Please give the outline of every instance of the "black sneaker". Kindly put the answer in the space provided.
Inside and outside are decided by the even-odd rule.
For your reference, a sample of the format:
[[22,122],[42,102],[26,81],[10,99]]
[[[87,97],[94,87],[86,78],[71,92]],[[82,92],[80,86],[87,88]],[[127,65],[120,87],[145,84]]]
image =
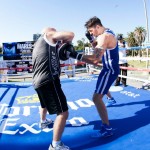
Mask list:
[[108,137],[113,135],[113,131],[112,127],[111,127],[106,124],[102,124],[101,127],[100,132],[102,137]]

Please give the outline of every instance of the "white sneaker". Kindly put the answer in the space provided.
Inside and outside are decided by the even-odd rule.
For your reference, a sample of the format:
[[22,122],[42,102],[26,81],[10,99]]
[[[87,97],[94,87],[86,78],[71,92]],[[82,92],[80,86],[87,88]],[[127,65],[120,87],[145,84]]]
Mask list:
[[49,119],[48,120],[47,118],[45,122],[40,122],[40,125],[39,125],[41,129],[44,129],[48,127],[49,125],[54,123],[53,120]]
[[54,148],[52,145],[51,143],[48,150],[71,150],[68,146],[64,145],[62,142]]

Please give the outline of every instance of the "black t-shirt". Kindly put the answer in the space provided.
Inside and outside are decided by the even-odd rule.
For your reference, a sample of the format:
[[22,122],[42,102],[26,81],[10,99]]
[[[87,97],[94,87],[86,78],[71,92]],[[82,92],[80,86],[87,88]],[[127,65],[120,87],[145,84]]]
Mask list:
[[49,45],[44,39],[42,35],[37,41],[35,44],[32,55],[33,73],[33,85],[35,89],[45,84],[49,81],[54,80],[60,76],[60,61],[58,55],[58,45]]

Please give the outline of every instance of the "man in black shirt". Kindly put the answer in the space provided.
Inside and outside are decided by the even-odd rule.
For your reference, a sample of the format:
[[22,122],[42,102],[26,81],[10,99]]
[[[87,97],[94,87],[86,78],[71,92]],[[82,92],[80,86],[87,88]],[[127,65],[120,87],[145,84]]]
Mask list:
[[49,150],[60,149],[70,150],[68,149],[70,148],[66,146],[61,142],[61,138],[68,116],[68,108],[66,98],[63,91],[62,90],[60,82],[60,59],[58,55],[58,49],[60,45],[60,40],[62,44],[63,43],[71,42],[72,41],[74,37],[74,33],[72,32],[64,32],[66,31],[60,32],[56,31],[56,29],[52,28],[44,28],[43,33],[40,38],[39,38],[35,44],[33,51],[32,59],[33,67],[33,85],[38,95],[41,105],[41,119],[46,120],[46,115],[47,111],[51,114],[57,114],[57,116],[55,120],[53,128],[54,128],[53,133],[53,140],[49,147]]

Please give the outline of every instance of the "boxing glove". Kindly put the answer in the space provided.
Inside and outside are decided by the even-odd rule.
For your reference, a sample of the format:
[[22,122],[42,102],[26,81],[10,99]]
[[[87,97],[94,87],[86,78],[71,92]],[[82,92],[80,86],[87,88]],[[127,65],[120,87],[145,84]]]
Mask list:
[[85,34],[85,35],[90,42],[91,43],[93,43],[94,39],[93,35],[90,34],[88,30]]
[[82,56],[84,55],[77,53],[79,52],[76,52],[73,46],[74,45],[72,45],[68,43],[64,43],[59,49],[59,57],[62,61],[62,59],[66,59],[66,60],[70,57],[72,57],[73,58],[81,61],[82,60]]
[[65,61],[69,59],[69,57],[66,50],[67,46],[66,44],[60,44],[60,47],[58,49],[58,53],[60,60]]

